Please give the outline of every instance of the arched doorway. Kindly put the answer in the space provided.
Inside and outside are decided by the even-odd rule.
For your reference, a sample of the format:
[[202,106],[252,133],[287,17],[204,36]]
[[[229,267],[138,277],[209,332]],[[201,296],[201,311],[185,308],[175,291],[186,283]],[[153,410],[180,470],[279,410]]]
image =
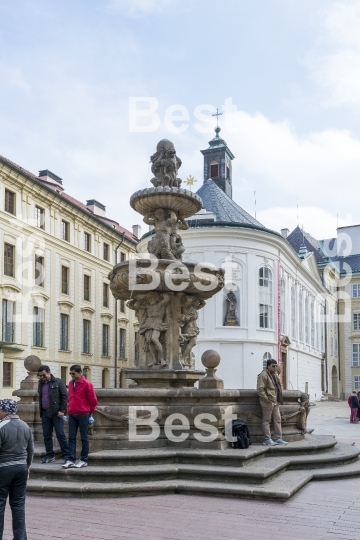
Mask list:
[[334,397],[338,397],[338,375],[336,366],[333,366],[332,369],[332,394]]

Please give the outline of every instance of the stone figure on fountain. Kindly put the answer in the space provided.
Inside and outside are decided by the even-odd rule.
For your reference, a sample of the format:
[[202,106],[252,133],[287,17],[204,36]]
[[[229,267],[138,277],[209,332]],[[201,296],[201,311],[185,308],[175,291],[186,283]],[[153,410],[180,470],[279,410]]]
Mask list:
[[155,235],[153,239],[148,242],[148,252],[160,259],[178,260],[182,260],[182,254],[185,250],[181,237],[176,230],[187,230],[189,227],[184,218],[177,216],[175,212],[173,211],[160,208],[151,213],[145,215],[143,219],[145,223],[155,228]]
[[199,331],[197,324],[198,310],[204,306],[206,300],[224,287],[224,270],[209,264],[200,265],[195,262],[181,262],[185,249],[181,236],[181,231],[188,229],[187,218],[197,213],[202,207],[202,202],[198,195],[180,187],[181,181],[177,175],[181,162],[176,153],[173,143],[164,139],[158,143],[156,152],[151,158],[153,177],[151,181],[154,187],[145,188],[133,194],[130,200],[132,208],[144,216],[144,222],[154,228],[148,247],[151,257],[119,263],[109,276],[111,291],[118,300],[129,300],[128,307],[135,310],[139,323],[137,346],[139,353],[135,370],[127,370],[126,376],[140,384],[146,384],[149,378],[159,377],[162,383],[176,386],[180,380],[194,380],[199,377],[198,372],[191,370],[191,357]]
[[182,328],[182,332],[179,337],[181,352],[181,357],[183,365],[189,367],[191,366],[191,356],[192,350],[196,343],[197,337],[199,333],[199,329],[197,325],[198,314],[197,310],[205,306],[205,300],[197,297],[188,295],[183,297],[182,302],[180,321],[180,327]]
[[[166,334],[170,327],[170,296],[167,294],[160,294],[156,292],[151,292],[146,295],[142,299],[137,301],[137,312],[139,317],[139,332],[140,336],[144,336],[144,340],[143,349],[145,353],[150,352],[152,357],[151,361],[147,362],[148,367],[155,366],[166,366],[168,363],[166,356]],[[128,306],[133,309],[132,304],[128,303]],[[164,337],[163,342],[159,341],[161,337]]]
[[151,156],[150,160],[152,164],[151,169],[155,177],[151,179],[151,183],[156,187],[163,186],[176,187],[180,187],[182,180],[176,176],[182,163],[180,159],[176,154],[176,151],[172,142],[166,139],[162,139],[158,144],[156,153]]

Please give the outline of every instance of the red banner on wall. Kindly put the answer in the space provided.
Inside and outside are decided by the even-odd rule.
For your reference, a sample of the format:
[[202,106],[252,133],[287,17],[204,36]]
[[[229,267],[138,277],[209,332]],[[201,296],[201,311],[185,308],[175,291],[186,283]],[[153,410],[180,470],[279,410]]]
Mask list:
[[278,363],[281,364],[281,264],[279,259],[277,264],[278,268],[277,276],[278,276],[277,284],[278,300],[278,353]]

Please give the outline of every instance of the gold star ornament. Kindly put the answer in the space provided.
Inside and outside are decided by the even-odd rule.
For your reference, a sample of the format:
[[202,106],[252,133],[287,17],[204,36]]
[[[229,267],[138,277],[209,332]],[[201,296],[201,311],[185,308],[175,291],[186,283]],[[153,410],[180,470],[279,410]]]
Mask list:
[[191,175],[189,175],[185,181],[185,183],[189,188],[190,186],[190,190],[192,190],[192,187],[197,180]]

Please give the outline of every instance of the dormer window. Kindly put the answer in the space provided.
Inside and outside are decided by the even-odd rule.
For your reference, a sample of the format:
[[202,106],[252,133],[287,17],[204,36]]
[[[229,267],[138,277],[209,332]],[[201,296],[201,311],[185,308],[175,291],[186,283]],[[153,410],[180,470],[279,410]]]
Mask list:
[[215,163],[210,165],[210,177],[213,178],[217,178],[219,175],[219,164],[217,163]]

